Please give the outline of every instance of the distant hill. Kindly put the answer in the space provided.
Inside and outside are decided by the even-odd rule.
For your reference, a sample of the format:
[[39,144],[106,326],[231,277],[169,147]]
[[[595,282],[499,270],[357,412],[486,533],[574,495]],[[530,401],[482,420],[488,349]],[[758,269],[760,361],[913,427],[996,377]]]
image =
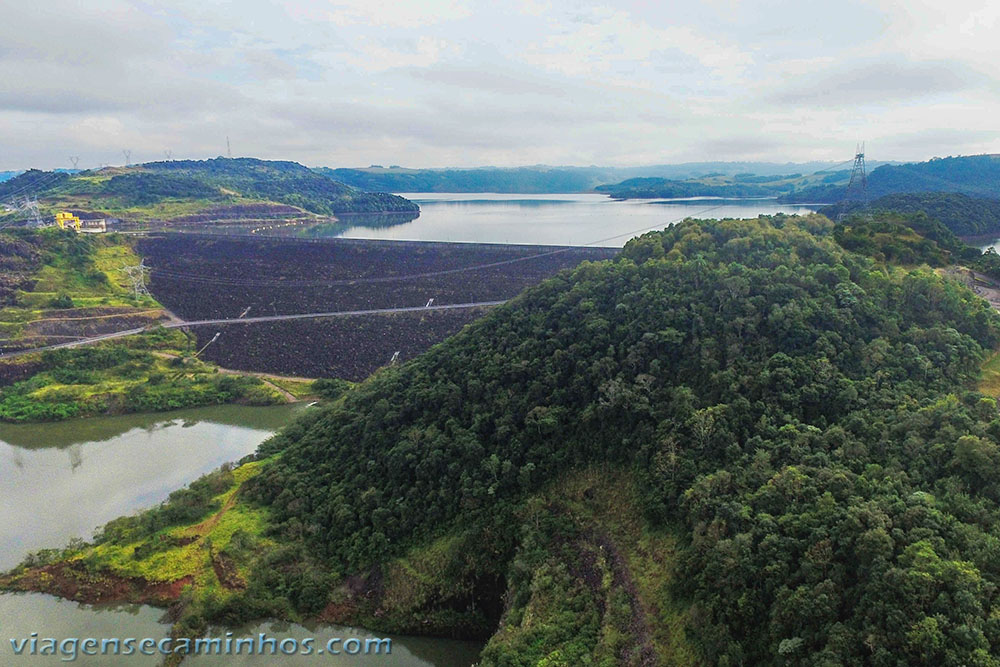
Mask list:
[[732,182],[718,183],[699,181],[683,181],[660,178],[633,178],[614,185],[604,185],[594,188],[599,192],[604,192],[617,199],[646,198],[677,198],[702,196],[723,197],[760,197],[775,196],[788,190],[779,179],[783,178],[779,176],[772,181],[754,182]]
[[611,184],[634,178],[683,179],[714,177],[731,177],[749,183],[758,178],[768,179],[776,176],[797,173],[810,173],[828,166],[823,163],[698,162],[672,165],[657,165],[642,167],[554,167],[541,165],[512,168],[487,167],[464,169],[410,169],[396,166],[384,167],[376,165],[365,168],[338,168],[318,167],[316,171],[349,185],[365,190],[377,190],[395,192],[486,192],[531,194],[589,192],[601,185]]
[[[871,203],[871,209],[878,211],[890,211],[900,213],[924,213],[930,218],[939,222],[958,236],[973,236],[1000,232],[1000,199],[988,199],[972,197],[964,194],[944,192],[917,192],[886,195],[877,199]],[[859,201],[848,204],[834,204],[819,210],[823,214],[835,219],[843,213],[852,213],[861,207]]]
[[[926,162],[879,166],[868,175],[869,196],[876,198],[893,193],[938,192],[959,193],[975,197],[992,198],[1000,196],[1000,155],[979,155],[960,157],[936,158]],[[846,185],[838,187],[813,187],[796,190],[783,197],[783,201],[792,202],[835,203],[843,199],[846,189]]]
[[744,173],[733,174],[715,173],[683,180],[655,177],[632,178],[615,184],[598,186],[594,190],[606,193],[616,199],[706,197],[779,197],[803,189],[824,191],[830,189],[842,192],[849,180],[850,172],[845,170],[831,171],[820,170],[807,173],[800,172],[767,175]]
[[0,182],[4,182],[13,178],[23,172],[17,171],[0,171]]
[[183,220],[189,222],[213,218],[260,216],[271,217],[304,214],[335,216],[365,213],[417,213],[420,209],[409,200],[387,193],[364,192],[315,172],[295,162],[262,160],[251,158],[216,158],[211,160],[154,162],[123,168],[109,168],[72,174],[31,170],[0,184],[0,201],[26,195],[37,198],[43,213],[58,209],[74,210],[84,215],[110,215],[136,220]]

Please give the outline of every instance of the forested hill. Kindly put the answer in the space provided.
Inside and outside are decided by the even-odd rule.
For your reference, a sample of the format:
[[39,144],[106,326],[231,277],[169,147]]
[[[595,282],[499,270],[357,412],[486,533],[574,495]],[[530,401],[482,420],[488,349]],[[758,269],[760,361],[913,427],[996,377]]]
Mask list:
[[[1000,155],[978,155],[932,159],[926,162],[879,166],[868,175],[869,195],[874,198],[896,193],[932,193],[939,192],[958,193],[980,198],[995,198],[1000,190]],[[800,188],[782,198],[786,201],[821,203],[834,203],[843,199],[846,190],[845,186],[831,187]]]
[[811,173],[826,167],[826,163],[785,164],[752,162],[700,162],[669,165],[655,165],[643,167],[568,167],[534,166],[510,168],[485,167],[465,169],[410,169],[397,166],[384,167],[375,165],[367,168],[316,168],[317,172],[366,191],[376,190],[394,192],[485,192],[508,193],[567,193],[588,192],[601,185],[615,183],[631,178],[691,179],[731,177],[741,182],[758,179],[773,181],[775,176],[796,172]]
[[297,163],[288,161],[268,161],[251,158],[215,159],[196,161],[181,160],[149,163],[145,167],[154,173],[173,174],[194,178],[223,188],[234,189],[247,195],[301,207],[312,212],[330,214],[360,212],[408,212],[417,210],[416,205],[401,197],[381,192],[364,192],[317,173]]
[[[1000,233],[1000,199],[992,199],[973,197],[964,194],[944,192],[920,192],[887,195],[870,202],[870,209],[878,211],[890,211],[900,213],[924,213],[930,218],[938,221],[955,234],[961,236],[971,236]],[[851,213],[860,209],[862,205],[859,201],[846,204],[835,204],[824,208],[819,211],[830,218],[836,218],[842,213]]]
[[[881,266],[839,247],[825,217],[687,222],[631,241],[616,260],[584,264],[525,292],[411,363],[381,373],[264,446],[261,455],[283,454],[250,481],[250,497],[269,506],[276,538],[303,541],[336,573],[361,572],[455,530],[481,532],[483,551],[463,552],[463,562],[477,570],[506,578],[508,608],[483,664],[532,664],[550,656],[581,665],[584,657],[610,654],[610,664],[622,664],[635,646],[681,630],[658,627],[668,609],[688,608],[686,632],[703,664],[989,664],[1000,651],[1000,421],[995,402],[971,389],[986,354],[1000,343],[1000,320],[968,289],[927,271]],[[611,547],[559,560],[579,543],[573,518],[556,502],[523,504],[537,492],[583,466],[624,466],[639,484],[640,509],[616,515],[618,521],[680,531],[676,553],[633,562],[630,576]],[[613,581],[647,582],[641,563],[673,558],[674,584],[654,586],[656,601],[644,617],[627,596],[588,604],[593,563],[620,562]],[[267,595],[291,597],[300,577],[269,584]],[[654,644],[660,662],[675,664],[663,643]],[[542,523],[525,522],[543,509],[552,516]]]
[[114,215],[136,220],[152,219],[169,220],[173,218],[193,220],[201,216],[225,218],[235,215],[285,215],[304,212],[321,215],[384,212],[415,213],[420,209],[412,202],[392,194],[364,192],[333,180],[294,162],[261,160],[252,158],[216,158],[202,161],[177,160],[75,173],[28,171],[0,184],[0,201],[26,196],[37,198],[43,214],[65,209],[99,217]]
[[[720,173],[688,178],[640,177],[594,188],[616,198],[676,198],[702,196],[727,197],[778,197],[782,202],[837,203],[845,199],[851,171],[842,169],[835,171],[820,171],[779,174],[726,174]],[[926,162],[903,164],[884,164],[868,173],[868,190],[871,198],[900,193],[957,193],[980,198],[995,198],[1000,190],[1000,155],[980,155],[935,159]]]

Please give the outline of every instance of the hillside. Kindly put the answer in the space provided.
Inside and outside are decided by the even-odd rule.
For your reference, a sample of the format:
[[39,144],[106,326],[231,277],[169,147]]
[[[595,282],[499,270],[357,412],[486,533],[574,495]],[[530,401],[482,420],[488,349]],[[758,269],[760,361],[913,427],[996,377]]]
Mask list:
[[[869,196],[874,199],[894,193],[957,193],[980,198],[995,198],[1000,190],[1000,155],[978,155],[958,157],[937,158],[924,162],[881,166],[871,171],[868,176]],[[785,195],[781,200],[789,202],[836,203],[844,197],[846,188],[810,188],[806,187]]]
[[[830,171],[824,170],[807,172],[803,171],[794,173],[770,174],[739,173],[735,174],[713,173],[681,180],[657,177],[632,178],[618,183],[599,186],[594,189],[617,199],[709,197],[734,198],[747,197],[785,197],[800,191],[814,192],[843,190],[849,180],[850,172],[842,170]],[[811,198],[797,201],[813,202]]]
[[[959,193],[941,192],[918,192],[916,193],[902,193],[882,196],[870,203],[870,209],[877,211],[891,211],[904,214],[913,213],[924,213],[930,218],[939,222],[956,235],[961,236],[974,236],[1000,233],[1000,199],[989,199],[974,197]],[[838,217],[841,213],[853,213],[861,208],[861,202],[853,202],[849,204],[835,204],[822,208],[819,212],[833,219]]]
[[[631,178],[618,183],[599,186],[594,189],[619,199],[640,198],[677,198],[703,196],[720,197],[776,197],[783,203],[835,203],[844,199],[850,177],[850,170],[839,170],[765,175],[719,173],[681,179],[658,177]],[[1000,188],[1000,156],[980,155],[962,157],[936,158],[926,162],[903,164],[882,164],[868,173],[869,196],[874,199],[895,193],[956,193],[983,198],[995,197]],[[951,207],[957,204],[952,201],[945,205]],[[969,210],[976,216],[981,212]]]
[[[285,401],[281,391],[255,377],[219,373],[219,368],[194,356],[194,337],[177,330],[168,330],[155,326],[170,316],[150,295],[136,296],[121,267],[140,263],[129,237],[118,234],[88,235],[53,228],[37,231],[20,229],[0,231],[0,421],[22,422],[59,420],[92,415],[158,411],[190,406],[234,402],[265,404]],[[144,328],[148,331],[127,339],[105,341],[92,346],[13,354],[47,346],[134,328]]]
[[995,400],[972,390],[982,363],[1000,341],[1000,318],[967,288],[928,271],[877,263],[839,247],[826,217],[778,217],[746,221],[689,221],[630,242],[616,260],[584,264],[537,285],[408,364],[378,373],[330,407],[315,411],[261,447],[257,462],[206,479],[153,512],[112,522],[98,536],[98,546],[39,556],[1,582],[6,588],[96,592],[116,582],[199,581],[198,590],[179,604],[177,634],[197,633],[207,619],[241,620],[267,615],[308,616],[411,632],[491,637],[482,664],[723,664],[987,664],[1000,648],[995,590],[1000,581],[992,527],[1000,524],[1000,423]]
[[29,195],[37,198],[43,215],[59,210],[71,210],[86,218],[117,217],[132,222],[198,223],[212,221],[231,221],[280,218],[307,221],[327,216],[340,216],[363,213],[405,213],[415,217],[419,210],[415,204],[395,195],[363,192],[328,178],[294,162],[268,161],[249,158],[216,158],[211,160],[154,162],[123,168],[109,168],[72,174],[31,170],[0,184],[0,201],[14,200]]
[[316,171],[363,190],[377,190],[393,192],[454,192],[539,193],[571,193],[591,191],[599,186],[636,178],[679,179],[699,179],[707,177],[734,177],[738,180],[753,179],[773,180],[776,175],[796,173],[810,173],[828,166],[824,163],[786,164],[749,162],[700,162],[640,167],[563,167],[537,166],[510,168],[483,167],[466,169],[410,169],[397,166],[383,167],[374,165],[367,168],[317,168]]

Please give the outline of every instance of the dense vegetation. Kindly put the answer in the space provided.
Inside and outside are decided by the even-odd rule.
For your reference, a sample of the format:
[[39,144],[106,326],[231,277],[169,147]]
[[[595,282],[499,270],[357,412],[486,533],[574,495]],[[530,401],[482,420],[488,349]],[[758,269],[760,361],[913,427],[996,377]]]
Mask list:
[[[236,505],[224,471],[156,515],[110,525],[82,561],[95,572],[106,566],[150,576],[155,564],[177,563],[172,579],[186,575],[180,558],[211,559],[210,592],[183,600],[182,632],[198,632],[206,617],[234,622],[266,614],[320,614],[329,619],[345,608],[370,626],[478,633],[489,620],[500,625],[482,656],[486,665],[577,664],[592,658],[608,664],[760,664],[991,665],[1000,649],[1000,474],[1000,421],[995,400],[973,389],[986,355],[1000,344],[1000,316],[964,286],[926,270],[893,264],[943,260],[952,236],[920,216],[858,221],[841,230],[818,216],[687,222],[632,240],[615,260],[584,264],[544,281],[409,363],[381,371],[328,406],[308,414],[262,447],[250,474],[234,471],[244,482]],[[192,542],[227,521],[226,507],[240,520],[202,549]],[[874,237],[877,244],[857,248],[880,262],[840,246]],[[38,575],[22,570],[19,587],[37,585]],[[938,236],[931,247],[917,243],[918,231]],[[893,245],[901,237],[915,254],[905,258]],[[214,510],[221,517],[192,525]]]
[[168,197],[183,198],[219,198],[220,193],[219,189],[190,176],[165,175],[142,172],[115,175],[103,185],[103,193],[124,198],[137,205],[151,204]]
[[732,176],[735,182],[747,183],[772,181],[796,170],[805,173],[823,169],[824,163],[786,164],[751,162],[699,162],[626,168],[616,167],[568,167],[536,166],[512,168],[485,167],[466,169],[413,169],[396,166],[385,167],[376,165],[366,168],[316,168],[317,171],[349,185],[369,191],[411,192],[569,193],[589,191],[600,185],[616,183],[632,178],[690,179],[711,176]]
[[724,197],[759,197],[774,196],[788,191],[789,187],[783,181],[785,177],[777,176],[763,182],[752,182],[745,179],[736,179],[732,182],[721,184],[706,183],[699,181],[682,181],[659,178],[633,178],[614,185],[604,185],[594,188],[599,192],[605,192],[615,198],[623,199],[636,198],[679,198],[701,196]]
[[[301,222],[306,218],[363,213],[418,213],[418,207],[404,198],[382,192],[364,192],[333,180],[294,162],[270,161],[247,158],[229,159],[220,157],[212,160],[155,162],[141,165],[86,171],[72,174],[31,170],[0,184],[0,202],[27,195],[37,199],[42,216],[50,221],[53,213],[62,210],[74,211],[85,217],[118,217],[132,223],[155,222],[254,219],[261,213],[267,218],[278,215]],[[0,219],[11,223],[26,219],[26,213],[15,211],[0,215]]]
[[35,169],[31,169],[22,173],[0,182],[0,201],[26,195],[30,196],[57,187],[69,179],[69,175],[63,172],[48,172]]
[[939,222],[930,218],[923,212],[908,214],[880,211],[871,213],[852,215],[834,229],[834,237],[841,246],[854,252],[873,257],[880,261],[906,265],[926,264],[937,267],[953,263],[976,262],[981,255],[980,251],[963,243],[955,234]]
[[[252,481],[253,496],[269,506],[278,535],[304,541],[339,572],[368,567],[457,525],[505,526],[525,496],[571,468],[603,461],[631,462],[642,481],[643,512],[655,524],[684,526],[678,591],[693,605],[690,632],[706,660],[723,664],[872,662],[878,664],[981,664],[1000,647],[992,590],[1000,581],[996,557],[999,494],[993,470],[1000,454],[996,402],[967,389],[987,351],[1000,343],[998,317],[967,289],[928,272],[887,269],[841,249],[825,236],[832,230],[824,217],[688,223],[631,242],[617,261],[587,265],[547,281],[402,368],[383,372],[348,395],[343,402],[271,442],[261,453],[283,455]],[[520,664],[516,654],[496,659],[499,664]]]
[[202,161],[183,160],[151,163],[142,166],[154,172],[185,175],[249,196],[299,207],[314,213],[329,215],[352,213],[417,211],[417,206],[404,198],[382,192],[363,192],[315,172],[297,163],[284,161],[268,161],[251,158],[216,158]]
[[[891,199],[879,207],[904,212],[926,211],[931,217],[937,217],[959,235],[978,233],[964,229],[973,229],[995,219],[996,208],[958,199],[941,199],[940,193],[957,193],[973,197],[995,198],[1000,188],[1000,157],[991,155],[931,159],[927,162],[880,166],[868,173],[868,190],[872,198],[901,193],[936,193],[922,198]],[[741,174],[709,174],[683,179],[656,177],[633,178],[615,184],[603,185],[594,189],[616,198],[674,198],[699,196],[740,197],[776,196],[783,202],[832,203],[842,202],[846,194],[850,171],[841,170],[830,172],[820,171],[808,174],[777,174],[747,178]]]
[[[976,197],[995,198],[1000,188],[1000,155],[978,155],[959,157],[936,158],[926,162],[879,166],[868,175],[868,187],[871,198],[876,198],[895,193],[958,193]],[[821,203],[834,203],[843,200],[846,190],[846,183],[836,187],[806,187],[781,198],[786,201]],[[948,202],[948,207],[954,206],[956,202]]]
[[[938,221],[957,236],[971,236],[1000,233],[1000,200],[979,198],[958,193],[938,192],[917,192],[886,195],[870,203],[870,209],[874,211],[890,211],[898,213],[924,213],[930,218]],[[850,202],[823,207],[819,212],[833,219],[841,215],[856,212],[862,207],[861,202]]]

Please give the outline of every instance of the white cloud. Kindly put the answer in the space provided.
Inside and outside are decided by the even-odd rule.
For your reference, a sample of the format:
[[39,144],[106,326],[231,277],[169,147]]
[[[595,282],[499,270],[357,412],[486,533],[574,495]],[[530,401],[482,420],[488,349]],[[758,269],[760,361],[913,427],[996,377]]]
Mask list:
[[180,158],[223,154],[228,134],[237,153],[339,166],[390,163],[424,166],[549,163],[620,164],[727,158],[782,160],[838,158],[864,138],[879,159],[916,159],[968,150],[1000,151],[994,112],[1000,92],[995,66],[1000,60],[1000,5],[978,1],[843,0],[839,3],[804,3],[799,0],[724,0],[651,3],[640,0],[524,0],[503,4],[474,0],[380,1],[245,0],[237,6],[217,0],[172,0],[169,5],[141,0],[104,0],[98,4],[54,0],[44,3],[6,3],[0,19],[0,169],[65,165],[67,154],[80,154],[87,165],[121,161],[121,147],[133,148],[133,159],[156,159],[168,148]]

